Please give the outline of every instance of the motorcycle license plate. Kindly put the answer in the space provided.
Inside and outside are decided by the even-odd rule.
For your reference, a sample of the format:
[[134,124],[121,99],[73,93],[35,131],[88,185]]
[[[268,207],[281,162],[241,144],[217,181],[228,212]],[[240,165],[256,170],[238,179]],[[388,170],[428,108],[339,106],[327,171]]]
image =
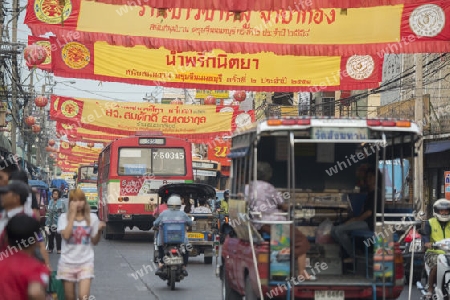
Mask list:
[[171,258],[165,258],[164,260],[165,264],[170,265],[174,265],[183,264],[183,260],[182,257],[173,257]]
[[204,239],[204,234],[200,233],[188,233],[188,239]]
[[410,244],[410,247],[409,251],[412,252],[414,248],[415,253],[416,252],[420,252],[422,247],[421,242],[421,240],[415,240],[415,248],[413,243]]
[[340,290],[341,291],[315,291],[315,300],[345,300],[345,295],[344,291]]

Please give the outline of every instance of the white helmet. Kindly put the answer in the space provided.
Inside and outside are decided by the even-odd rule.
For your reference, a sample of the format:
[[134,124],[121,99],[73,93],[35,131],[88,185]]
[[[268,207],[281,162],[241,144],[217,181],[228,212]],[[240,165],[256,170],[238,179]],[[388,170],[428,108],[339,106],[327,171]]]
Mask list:
[[179,195],[173,195],[169,197],[167,203],[168,208],[174,210],[180,210],[182,204],[181,203],[181,199]]
[[[437,218],[439,221],[446,222],[450,221],[450,200],[448,200],[443,198],[438,200],[433,204],[433,216]],[[449,214],[445,215],[440,214],[440,210],[448,210],[449,212]]]

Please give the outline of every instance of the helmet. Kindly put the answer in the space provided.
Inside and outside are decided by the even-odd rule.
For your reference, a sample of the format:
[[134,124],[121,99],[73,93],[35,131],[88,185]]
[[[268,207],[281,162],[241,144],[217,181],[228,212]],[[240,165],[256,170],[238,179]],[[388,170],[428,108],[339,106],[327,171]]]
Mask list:
[[446,222],[450,221],[450,213],[449,214],[445,215],[440,214],[440,210],[449,210],[449,213],[450,211],[450,201],[446,199],[438,199],[433,205],[433,216],[437,218],[439,221]]
[[228,189],[224,191],[224,196],[229,196],[229,190]]
[[168,208],[169,208],[173,210],[178,210],[180,209],[182,204],[181,203],[181,199],[179,195],[173,195],[169,197],[167,203]]

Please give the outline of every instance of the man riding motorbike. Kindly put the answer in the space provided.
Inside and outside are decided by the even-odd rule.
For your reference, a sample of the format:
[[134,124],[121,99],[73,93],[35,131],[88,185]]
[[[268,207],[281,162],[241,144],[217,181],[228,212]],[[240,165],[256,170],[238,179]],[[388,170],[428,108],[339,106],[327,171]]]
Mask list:
[[228,214],[228,206],[229,194],[229,190],[225,190],[224,194],[224,198],[220,203],[220,209],[218,209],[224,213],[224,214]]
[[[192,220],[185,212],[180,210],[181,206],[181,200],[180,196],[176,195],[171,195],[168,199],[167,203],[168,209],[162,212],[154,222],[154,227],[158,227],[166,222],[183,221],[189,226],[193,225],[192,224]],[[159,263],[159,268],[156,272],[156,275],[162,275],[163,273],[162,269],[164,265],[163,259],[164,257],[164,248],[161,244],[159,237],[157,240],[158,241]],[[188,250],[185,248],[188,243],[187,234],[185,237],[183,259],[183,269],[182,273],[185,277],[189,275],[188,274],[186,268],[188,262],[189,254]]]
[[433,218],[430,218],[425,224],[424,231],[422,236],[425,248],[427,248],[424,259],[425,259],[425,263],[430,270],[428,278],[428,291],[427,296],[431,297],[437,278],[437,258],[439,254],[444,254],[444,251],[432,249],[432,244],[450,237],[450,201],[446,199],[438,199],[433,206]]

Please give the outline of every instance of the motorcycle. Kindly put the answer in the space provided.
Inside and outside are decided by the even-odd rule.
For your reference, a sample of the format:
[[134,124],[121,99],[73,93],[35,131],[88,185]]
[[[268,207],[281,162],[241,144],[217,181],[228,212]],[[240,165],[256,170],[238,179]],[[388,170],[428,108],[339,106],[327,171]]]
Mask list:
[[[445,252],[444,254],[439,254],[437,260],[437,272],[436,283],[431,299],[442,300],[449,300],[450,290],[450,238],[448,238],[432,244],[433,249],[437,250],[441,250]],[[416,286],[421,292],[423,296],[422,299],[426,299],[427,289],[426,282],[427,282],[430,270],[425,263],[425,271],[423,274],[422,282],[417,282]]]
[[162,272],[158,276],[163,280],[167,280],[167,284],[173,291],[175,288],[175,283],[181,281],[185,277],[183,274],[183,256],[186,250],[184,246],[185,226],[182,222],[163,223],[159,231],[156,227],[154,230],[159,232],[161,236],[155,234],[155,252],[154,256],[156,261],[158,250],[157,243],[156,242],[159,237],[162,240],[164,252]]

